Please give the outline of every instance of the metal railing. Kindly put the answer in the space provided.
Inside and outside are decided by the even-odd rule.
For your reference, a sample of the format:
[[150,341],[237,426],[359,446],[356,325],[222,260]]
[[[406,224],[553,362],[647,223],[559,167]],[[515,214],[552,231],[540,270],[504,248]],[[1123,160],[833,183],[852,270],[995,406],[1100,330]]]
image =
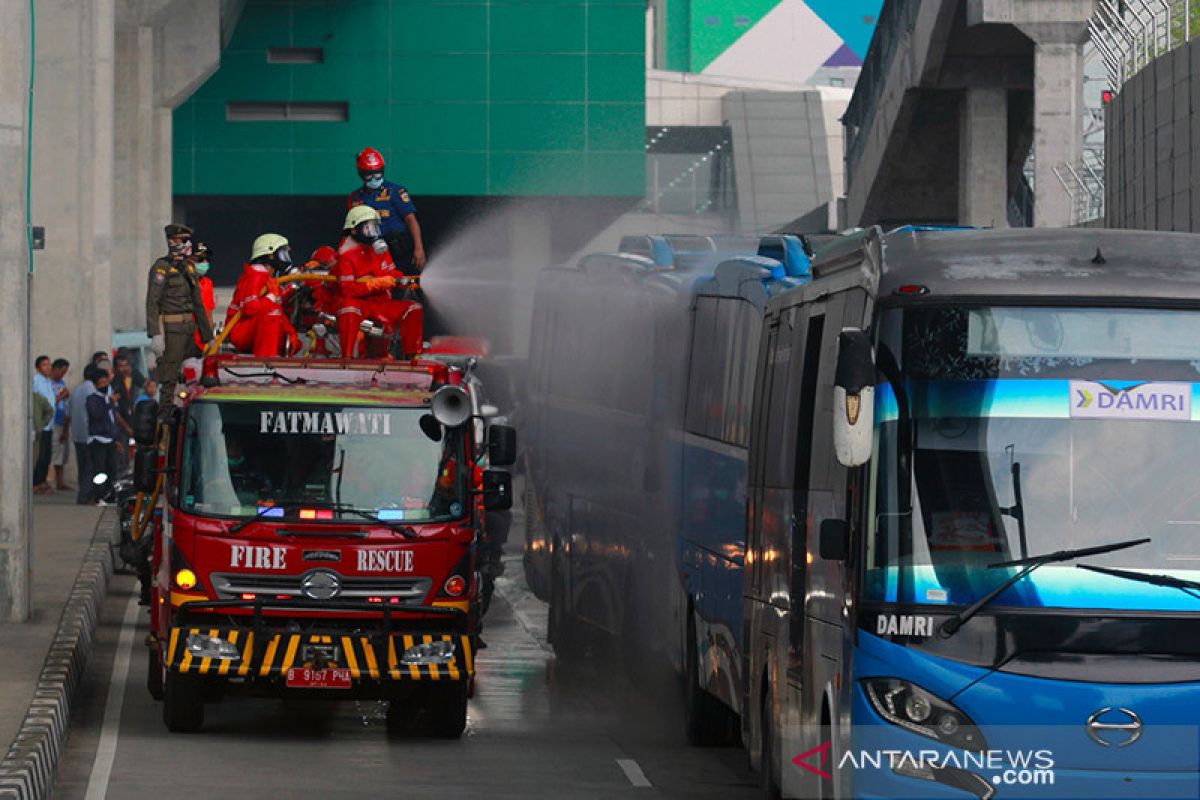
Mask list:
[[1153,60],[1188,42],[1200,26],[1200,0],[1098,0],[1096,11],[1089,22],[1090,39],[1103,59],[1113,88],[1118,90],[1135,74]]
[[1053,168],[1053,172],[1064,190],[1071,199],[1070,225],[1077,226],[1103,218],[1105,214],[1105,167],[1103,157],[1094,151],[1085,151],[1082,160],[1076,164],[1063,163]]
[[848,185],[862,153],[886,83],[888,74],[902,38],[912,31],[923,0],[885,0],[879,15],[873,36],[851,99],[843,118],[845,131],[846,179]]

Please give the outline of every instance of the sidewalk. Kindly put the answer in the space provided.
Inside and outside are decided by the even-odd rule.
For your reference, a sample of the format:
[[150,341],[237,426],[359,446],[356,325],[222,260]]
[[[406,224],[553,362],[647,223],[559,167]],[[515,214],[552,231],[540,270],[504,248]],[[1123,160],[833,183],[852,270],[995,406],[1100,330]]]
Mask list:
[[102,509],[95,507],[74,505],[74,491],[47,496],[35,496],[33,512],[33,543],[32,614],[29,622],[22,624],[0,623],[0,645],[5,655],[4,668],[0,672],[0,759],[14,740],[34,697],[35,689],[75,581],[92,540]]

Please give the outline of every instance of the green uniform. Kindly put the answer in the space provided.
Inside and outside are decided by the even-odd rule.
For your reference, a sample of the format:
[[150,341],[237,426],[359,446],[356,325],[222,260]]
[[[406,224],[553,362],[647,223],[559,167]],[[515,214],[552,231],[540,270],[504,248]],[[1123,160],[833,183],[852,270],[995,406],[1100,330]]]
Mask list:
[[192,263],[185,259],[176,263],[167,257],[161,257],[150,268],[146,301],[147,334],[152,338],[161,333],[165,340],[165,352],[157,359],[156,376],[160,386],[160,403],[164,416],[171,406],[182,363],[194,347],[194,334],[198,329],[202,342],[209,342],[212,337],[211,325],[202,303],[198,282]]

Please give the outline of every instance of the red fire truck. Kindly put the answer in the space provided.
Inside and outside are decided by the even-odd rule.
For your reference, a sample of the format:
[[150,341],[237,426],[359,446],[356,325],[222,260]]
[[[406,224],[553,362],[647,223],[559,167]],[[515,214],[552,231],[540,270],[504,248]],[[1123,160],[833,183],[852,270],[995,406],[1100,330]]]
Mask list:
[[221,354],[205,358],[200,379],[180,385],[168,422],[155,426],[156,404],[142,403],[135,424],[144,455],[136,460],[133,480],[147,494],[137,513],[139,525],[154,519],[148,688],[163,703],[163,720],[172,732],[201,729],[207,700],[226,694],[386,699],[388,733],[420,733],[453,739],[463,733],[478,641],[479,581],[476,559],[485,511],[511,507],[511,478],[494,467],[515,461],[515,431],[506,425],[488,424],[468,354],[438,355],[428,352],[403,360],[263,358]]

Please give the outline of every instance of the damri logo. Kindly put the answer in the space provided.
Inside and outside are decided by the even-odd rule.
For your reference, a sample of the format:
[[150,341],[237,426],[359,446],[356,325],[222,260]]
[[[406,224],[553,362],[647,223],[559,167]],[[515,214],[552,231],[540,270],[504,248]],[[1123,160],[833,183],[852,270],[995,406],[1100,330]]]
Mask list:
[[305,411],[260,411],[260,434],[323,434],[385,436],[391,435],[391,415],[383,412],[327,412]]
[[1190,421],[1192,386],[1186,383],[1144,383],[1126,386],[1115,386],[1093,381],[1070,381],[1070,416],[1078,418],[1177,421]]

